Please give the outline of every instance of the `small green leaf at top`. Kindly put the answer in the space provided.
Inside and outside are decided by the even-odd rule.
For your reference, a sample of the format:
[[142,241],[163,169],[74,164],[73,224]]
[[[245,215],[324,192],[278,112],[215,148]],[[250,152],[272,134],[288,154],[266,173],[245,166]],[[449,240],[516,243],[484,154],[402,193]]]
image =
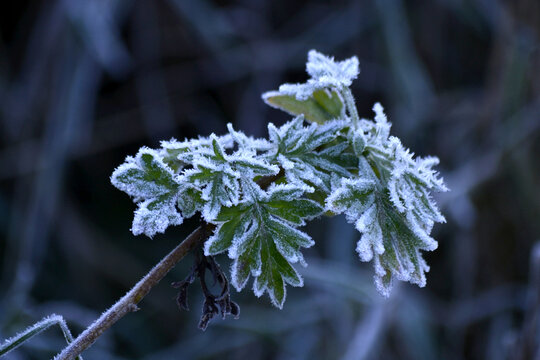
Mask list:
[[328,121],[342,117],[344,109],[343,103],[338,93],[334,90],[320,89],[313,92],[311,96],[305,100],[298,100],[294,95],[282,93],[278,91],[274,91],[268,92],[263,95],[263,100],[269,105],[273,107],[284,111],[294,116],[303,115],[307,121],[322,124]]

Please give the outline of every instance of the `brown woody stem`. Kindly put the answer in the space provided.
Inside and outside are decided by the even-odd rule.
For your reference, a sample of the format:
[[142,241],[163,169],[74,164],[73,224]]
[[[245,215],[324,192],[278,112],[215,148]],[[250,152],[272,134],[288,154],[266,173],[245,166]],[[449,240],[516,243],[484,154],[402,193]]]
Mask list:
[[55,360],[70,360],[75,358],[94,343],[100,335],[128,313],[139,310],[137,305],[162,278],[186,255],[198,245],[208,238],[213,229],[213,225],[206,223],[200,226],[166,256],[152,269],[127,293],[85,330],[59,354],[55,358]]
[[[198,245],[203,243],[211,234],[215,226],[204,222],[181,243],[167,255],[148,273],[125,295],[103,314],[55,357],[55,360],[70,360],[75,358],[94,343],[100,335],[128,313],[136,311],[139,309],[137,305],[162,278],[186,255]],[[264,189],[284,175],[282,168],[279,173],[273,176],[264,177],[259,179],[258,184]]]

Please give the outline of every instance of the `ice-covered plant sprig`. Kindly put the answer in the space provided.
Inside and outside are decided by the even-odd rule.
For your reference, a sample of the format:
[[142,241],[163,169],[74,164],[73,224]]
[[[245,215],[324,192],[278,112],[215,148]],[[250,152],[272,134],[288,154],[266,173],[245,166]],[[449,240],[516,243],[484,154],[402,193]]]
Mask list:
[[[436,158],[416,158],[397,138],[389,135],[390,126],[380,104],[374,105],[375,121],[359,119],[349,86],[359,73],[358,60],[354,57],[340,62],[314,51],[309,51],[307,71],[311,78],[304,84],[284,84],[278,90],[264,94],[263,99],[269,104],[295,115],[294,119],[280,127],[268,124],[268,139],[254,139],[228,126],[229,134],[182,141],[164,141],[159,149],[144,148],[115,170],[111,178],[113,185],[131,195],[138,205],[132,227],[133,233],[152,236],[200,211],[205,222],[216,225],[215,231],[205,243],[204,250],[206,257],[225,253],[232,259],[231,282],[238,291],[242,290],[252,276],[254,293],[259,296],[267,291],[273,304],[281,309],[286,297],[285,285],[302,286],[302,279],[293,264],[306,265],[300,249],[314,245],[314,240],[298,227],[323,214],[343,214],[362,233],[356,249],[362,261],[374,261],[376,287],[383,295],[388,296],[394,279],[412,282],[424,287],[427,267],[420,250],[434,250],[438,244],[429,236],[433,223],[445,221],[430,194],[434,191],[446,191],[445,186],[432,167],[438,163]],[[277,175],[280,171],[284,174],[265,190],[256,181],[262,177]]]
[[[177,300],[180,308],[187,309],[187,287],[199,276],[206,297],[201,324],[202,329],[215,314],[238,316],[239,307],[230,299],[228,281],[215,261],[216,255],[225,254],[232,260],[230,283],[240,292],[250,281],[256,297],[267,292],[274,306],[282,307],[286,297],[286,284],[302,287],[303,281],[296,268],[297,264],[307,266],[301,250],[314,245],[315,240],[301,229],[306,222],[321,216],[345,215],[361,234],[356,249],[362,261],[373,261],[376,287],[382,295],[389,296],[394,280],[408,281],[424,287],[428,268],[420,252],[434,250],[438,245],[430,235],[434,223],[445,221],[432,197],[432,192],[448,191],[439,175],[433,168],[439,162],[435,157],[417,158],[395,137],[390,135],[390,125],[380,103],[374,105],[375,120],[360,119],[350,87],[359,72],[358,58],[354,57],[339,62],[313,50],[308,53],[307,71],[310,77],[305,84],[283,84],[278,90],[262,94],[265,102],[294,116],[292,120],[279,127],[268,124],[268,139],[254,139],[228,125],[228,134],[181,141],[163,141],[157,150],[144,147],[115,170],[111,177],[112,184],[132,197],[137,206],[131,229],[134,235],[144,234],[150,237],[197,214],[202,216],[201,226],[173,250],[122,298],[57,356],[58,360],[69,359],[86,349],[108,328],[127,313],[138,309],[136,305],[167,272],[191,250],[198,249],[200,256],[186,280],[174,284],[180,291]],[[221,286],[221,292],[215,296],[205,287],[204,274],[208,268]]]

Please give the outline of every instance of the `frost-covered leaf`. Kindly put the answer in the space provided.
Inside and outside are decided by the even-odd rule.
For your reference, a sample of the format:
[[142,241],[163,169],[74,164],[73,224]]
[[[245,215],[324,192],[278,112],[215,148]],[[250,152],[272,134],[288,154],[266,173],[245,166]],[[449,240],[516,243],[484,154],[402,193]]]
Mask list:
[[230,258],[234,259],[232,267],[232,283],[239,291],[245,286],[250,275],[255,278],[253,288],[255,295],[260,296],[267,291],[274,305],[281,308],[286,297],[285,283],[295,286],[302,286],[303,281],[292,265],[297,262],[303,263],[303,257],[299,248],[313,246],[313,239],[296,227],[304,224],[305,219],[311,219],[321,214],[323,208],[313,201],[301,198],[306,189],[292,185],[282,185],[272,186],[265,192],[256,185],[252,183],[251,188],[253,201],[242,202],[235,206],[222,208],[215,221],[218,225],[213,236],[205,244],[205,256],[213,255],[227,251]]
[[263,96],[263,100],[269,105],[273,107],[284,111],[294,116],[303,115],[307,121],[322,124],[330,120],[336,119],[345,117],[343,103],[339,95],[336,91],[325,89],[320,89],[315,91],[305,100],[298,100],[295,96],[277,91],[266,92]]
[[311,77],[306,83],[298,84],[284,84],[280,86],[279,91],[282,94],[295,96],[297,100],[306,100],[317,90],[327,88],[331,88],[339,90],[344,87],[348,87],[357,76],[359,72],[359,63],[357,57],[352,57],[343,61],[337,62],[331,57],[326,56],[312,49],[308,54],[308,61],[306,65],[306,70]]
[[375,274],[375,282],[379,291],[387,297],[390,292],[393,278],[418,284],[420,287],[425,285],[425,273],[429,268],[421,257],[420,250],[434,250],[437,246],[435,241],[426,232],[416,228],[403,214],[399,213],[384,194],[378,193],[373,182],[360,179],[351,180],[345,179],[342,184],[327,200],[327,205],[330,210],[336,213],[344,212],[350,222],[354,222],[356,229],[362,233],[361,238],[357,244],[357,251],[362,261],[374,260]]
[[393,278],[418,284],[420,286],[425,286],[425,273],[429,268],[421,257],[420,250],[434,250],[438,243],[429,235],[434,222],[443,222],[444,218],[429,195],[429,190],[444,191],[445,187],[441,180],[437,178],[431,167],[435,163],[431,158],[414,161],[408,151],[401,149],[400,157],[387,159],[392,168],[390,181],[384,186],[371,171],[366,159],[360,158],[360,172],[367,178],[342,179],[340,184],[326,200],[327,209],[335,213],[345,213],[349,222],[353,223],[362,236],[357,245],[357,251],[362,261],[374,260],[375,272],[375,280],[378,290],[385,296],[389,295]]
[[135,158],[129,156],[125,162],[114,171],[111,177],[112,184],[132,197],[138,205],[131,229],[134,235],[145,234],[150,237],[158,233],[163,233],[169,225],[178,225],[182,223],[183,218],[176,208],[176,202],[179,186],[177,177],[173,172],[161,159],[158,153],[152,149],[142,148]]
[[322,125],[312,124],[308,127],[303,127],[303,118],[300,116],[277,129],[272,123],[268,126],[271,142],[276,145],[274,152],[270,154],[271,159],[276,159],[284,170],[288,181],[294,184],[305,184],[316,187],[328,192],[330,188],[331,176],[333,174],[343,177],[351,176],[349,169],[356,167],[357,157],[345,151],[350,146],[346,141],[338,140],[341,131],[349,125],[344,121],[331,121]]
[[434,250],[438,245],[430,235],[433,223],[445,221],[431,196],[432,191],[447,191],[442,180],[432,168],[439,161],[435,158],[417,158],[407,149],[403,147],[398,138],[389,135],[390,126],[381,104],[374,104],[375,121],[362,120],[358,129],[350,129],[348,138],[359,160],[358,173],[361,177],[342,179],[340,185],[334,187],[333,191],[326,201],[327,209],[335,213],[345,213],[349,222],[353,223],[362,234],[361,238],[357,245],[357,250],[362,261],[374,261],[376,285],[381,293],[388,297],[393,279],[409,281],[424,287],[425,281],[425,273],[429,268],[421,257],[420,250]]

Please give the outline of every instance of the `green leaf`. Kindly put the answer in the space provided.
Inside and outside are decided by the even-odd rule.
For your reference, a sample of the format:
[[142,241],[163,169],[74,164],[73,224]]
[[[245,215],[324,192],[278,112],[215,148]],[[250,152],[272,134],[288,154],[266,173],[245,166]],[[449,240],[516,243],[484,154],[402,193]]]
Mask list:
[[255,184],[250,184],[253,199],[228,208],[222,208],[215,221],[218,225],[213,236],[205,244],[205,252],[207,256],[227,251],[229,255],[234,261],[232,267],[232,283],[239,291],[245,286],[251,274],[255,279],[253,288],[256,295],[260,296],[266,291],[269,295],[273,304],[278,307],[282,307],[286,296],[285,283],[295,286],[301,286],[303,281],[292,265],[299,261],[303,264],[303,257],[300,248],[313,246],[313,240],[306,234],[295,227],[304,224],[306,219],[311,219],[321,214],[323,209],[318,204],[311,200],[301,198],[304,192],[303,188],[290,185],[279,185],[273,186],[266,192],[262,190]]
[[134,159],[130,157],[114,171],[111,177],[112,184],[132,197],[138,205],[131,229],[134,235],[145,234],[150,237],[158,233],[163,233],[169,225],[177,225],[182,224],[183,218],[176,208],[176,203],[179,187],[177,177],[154,150],[142,148]]
[[268,92],[263,95],[264,102],[273,107],[284,111],[294,116],[303,115],[307,121],[322,124],[328,121],[342,117],[344,108],[343,103],[338,93],[334,90],[320,89],[313,92],[313,94],[307,100],[299,100],[293,95],[281,93],[278,91]]
[[387,191],[378,190],[375,180],[358,179],[342,179],[341,184],[327,199],[327,208],[335,213],[345,213],[349,222],[355,223],[356,228],[362,233],[356,249],[362,261],[374,260],[375,272],[375,282],[379,291],[385,296],[389,296],[394,278],[415,283],[421,286],[425,286],[425,272],[429,270],[420,253],[421,250],[435,250],[436,242],[429,235],[425,228],[419,225],[410,214],[399,212],[391,202]]

